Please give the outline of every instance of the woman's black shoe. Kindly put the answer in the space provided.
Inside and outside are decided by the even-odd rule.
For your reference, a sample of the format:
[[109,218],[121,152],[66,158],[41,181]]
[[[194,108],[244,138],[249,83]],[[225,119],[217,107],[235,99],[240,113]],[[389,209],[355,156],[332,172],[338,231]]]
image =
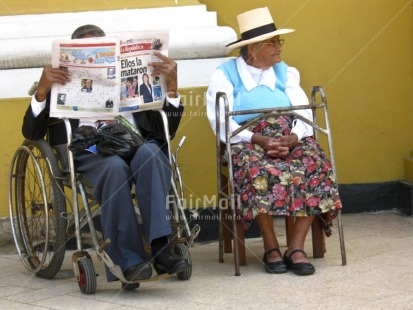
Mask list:
[[287,251],[284,254],[283,260],[287,266],[288,269],[292,270],[295,274],[302,275],[308,275],[313,274],[316,270],[314,266],[311,263],[301,262],[294,263],[291,258],[292,255],[297,252],[301,252],[302,253],[306,256],[306,254],[303,250],[299,249],[294,249],[288,256],[286,255]]
[[275,251],[279,253],[281,257],[281,253],[278,248],[274,248],[264,253],[263,260],[265,268],[265,269],[268,273],[275,274],[279,274],[287,272],[287,267],[284,261],[270,262],[268,261],[267,256],[270,253]]

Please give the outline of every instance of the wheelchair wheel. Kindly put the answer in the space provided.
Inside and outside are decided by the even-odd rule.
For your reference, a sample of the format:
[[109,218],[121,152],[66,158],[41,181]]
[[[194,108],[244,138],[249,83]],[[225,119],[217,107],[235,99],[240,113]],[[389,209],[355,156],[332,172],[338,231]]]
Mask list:
[[192,273],[192,260],[191,255],[187,248],[187,246],[183,243],[177,243],[175,246],[175,252],[178,256],[187,260],[190,265],[187,269],[181,272],[177,273],[177,276],[179,280],[187,280],[191,277]]
[[78,260],[79,276],[78,280],[78,284],[80,289],[83,294],[94,294],[96,291],[97,284],[96,277],[96,273],[91,259],[87,257],[85,257]]
[[45,140],[25,140],[20,148],[15,152],[10,169],[9,182],[9,203],[11,224],[16,247],[22,261],[26,268],[36,273],[38,277],[51,278],[59,272],[65,255],[66,231],[66,219],[61,216],[66,213],[65,197],[63,193],[63,187],[58,165],[52,149]]

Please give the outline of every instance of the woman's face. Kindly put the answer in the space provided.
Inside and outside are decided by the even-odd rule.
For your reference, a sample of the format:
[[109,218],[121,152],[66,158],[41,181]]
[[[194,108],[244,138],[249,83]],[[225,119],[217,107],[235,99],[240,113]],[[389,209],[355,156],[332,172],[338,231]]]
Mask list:
[[283,40],[280,39],[278,35],[272,38],[258,43],[251,44],[249,51],[252,58],[252,66],[263,69],[267,69],[271,67],[275,64],[281,61],[281,56]]

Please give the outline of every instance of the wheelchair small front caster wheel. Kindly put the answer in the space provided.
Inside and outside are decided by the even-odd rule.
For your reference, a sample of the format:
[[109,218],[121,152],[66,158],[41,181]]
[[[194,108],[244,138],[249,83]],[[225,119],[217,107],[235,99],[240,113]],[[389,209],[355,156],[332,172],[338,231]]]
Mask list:
[[175,253],[180,257],[186,259],[190,266],[185,270],[176,274],[179,280],[187,280],[191,277],[192,273],[192,260],[191,255],[185,243],[177,243],[175,246]]
[[80,289],[83,294],[94,294],[96,291],[97,284],[96,277],[96,273],[91,259],[87,257],[85,257],[78,260],[78,266],[79,270],[78,283]]

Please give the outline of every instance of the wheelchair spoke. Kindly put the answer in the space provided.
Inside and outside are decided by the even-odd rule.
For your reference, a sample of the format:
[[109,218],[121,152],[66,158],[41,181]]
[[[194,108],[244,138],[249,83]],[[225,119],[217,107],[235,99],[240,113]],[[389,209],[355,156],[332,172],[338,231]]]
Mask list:
[[17,172],[11,175],[11,180],[15,185],[14,205],[10,205],[14,226],[16,233],[15,242],[25,266],[41,277],[52,278],[59,270],[64,258],[66,239],[66,219],[60,216],[66,212],[65,199],[61,189],[63,189],[58,165],[52,150],[45,140],[30,141],[26,139],[15,157],[12,170]]

